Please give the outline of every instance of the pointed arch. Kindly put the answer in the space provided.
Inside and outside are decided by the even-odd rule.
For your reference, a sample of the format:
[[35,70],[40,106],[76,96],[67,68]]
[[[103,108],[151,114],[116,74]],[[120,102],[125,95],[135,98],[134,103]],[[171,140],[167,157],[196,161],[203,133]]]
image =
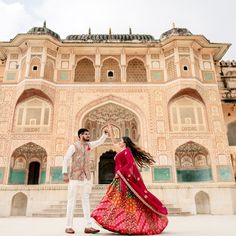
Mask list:
[[[84,117],[91,111],[97,108],[110,103],[117,105],[126,109],[135,114],[137,117],[139,125],[139,134],[142,133],[141,139],[144,135],[145,137],[144,131],[146,131],[146,114],[135,104],[125,99],[111,95],[107,96],[91,102],[85,106],[77,113],[74,126],[74,130],[77,130],[78,128],[83,126]],[[143,140],[139,140],[142,142],[143,144]]]
[[190,58],[189,56],[180,56],[180,63],[179,61],[180,67],[181,77],[186,78],[192,77],[192,72]]
[[198,192],[195,196],[196,213],[199,214],[209,214],[211,213],[210,206],[210,200],[209,196],[206,192],[202,191]]
[[128,82],[147,82],[147,77],[146,68],[144,62],[140,59],[136,58],[132,58],[134,59],[129,60],[127,64],[127,70],[126,68],[127,77],[126,75],[127,81]]
[[32,78],[38,78],[40,77],[41,63],[41,58],[37,56],[31,58],[30,66],[29,77]]
[[49,58],[48,58],[46,63],[45,66],[44,75],[44,79],[48,81],[54,81],[54,72],[55,64],[53,60]]
[[207,118],[205,106],[204,102],[202,98],[199,93],[195,90],[190,88],[186,88],[181,90],[177,93],[169,100],[168,105],[169,115],[170,119],[169,119],[171,130],[177,132],[186,132],[192,131],[190,132],[207,131]]
[[28,199],[26,195],[27,194],[21,193],[23,192],[19,192],[17,193],[12,197],[11,206],[11,216],[26,216],[27,204]]
[[75,72],[74,81],[77,82],[95,82],[95,69],[93,61],[89,58],[88,57],[84,57],[79,60],[78,60],[76,65]]
[[107,57],[103,59],[101,66],[101,82],[120,82],[121,80],[121,69],[119,61],[116,58],[112,57]]
[[12,130],[19,132],[48,132],[50,129],[52,121],[53,107],[51,100],[46,94],[39,90],[30,89],[23,92],[21,96],[18,98],[14,112],[13,123]]
[[207,149],[203,146],[195,142],[191,141],[188,142],[183,144],[176,149],[175,154],[175,159],[177,175],[178,182],[193,182],[210,181],[212,180],[211,163],[209,153]]
[[11,162],[9,178],[9,184],[36,184],[43,183],[45,182],[45,178],[47,158],[47,153],[45,149],[43,147],[32,142],[28,142],[15,149],[12,154],[11,158]]

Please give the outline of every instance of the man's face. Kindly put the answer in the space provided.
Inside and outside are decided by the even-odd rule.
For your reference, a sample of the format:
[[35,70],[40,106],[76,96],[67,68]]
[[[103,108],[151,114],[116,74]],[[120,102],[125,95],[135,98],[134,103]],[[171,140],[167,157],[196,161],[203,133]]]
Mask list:
[[90,139],[90,135],[88,131],[86,131],[82,134],[80,134],[80,140],[86,142],[88,142]]

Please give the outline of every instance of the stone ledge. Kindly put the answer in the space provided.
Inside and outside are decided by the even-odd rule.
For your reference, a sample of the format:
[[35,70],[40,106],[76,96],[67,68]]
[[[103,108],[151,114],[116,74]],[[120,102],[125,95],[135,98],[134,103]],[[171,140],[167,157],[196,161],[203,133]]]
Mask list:
[[[149,185],[148,183],[147,188],[150,189],[189,189],[208,188],[206,189],[213,188],[227,188],[236,189],[236,183],[206,183],[204,184],[200,183],[196,183],[192,184],[186,183],[179,184],[173,183],[166,183],[161,185],[159,184]],[[39,190],[67,190],[67,185],[65,184],[46,184],[44,185],[39,185],[35,186],[29,185],[0,185],[0,191],[18,191]],[[104,189],[105,190],[108,186],[109,185],[103,184],[94,184],[93,187],[94,190]]]

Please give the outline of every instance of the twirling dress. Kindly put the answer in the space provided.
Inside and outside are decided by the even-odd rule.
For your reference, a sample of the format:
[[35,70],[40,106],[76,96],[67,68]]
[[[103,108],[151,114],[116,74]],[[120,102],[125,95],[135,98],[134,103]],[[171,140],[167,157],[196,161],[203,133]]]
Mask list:
[[167,215],[168,213],[167,208],[163,205],[159,199],[149,192],[144,184],[140,173],[138,169],[132,154],[129,148],[127,148],[115,155],[115,161],[116,167],[115,172],[120,178],[114,178],[105,195],[97,207],[92,213],[91,216],[104,228],[110,231],[121,234],[148,235],[159,234],[164,230],[168,223]]

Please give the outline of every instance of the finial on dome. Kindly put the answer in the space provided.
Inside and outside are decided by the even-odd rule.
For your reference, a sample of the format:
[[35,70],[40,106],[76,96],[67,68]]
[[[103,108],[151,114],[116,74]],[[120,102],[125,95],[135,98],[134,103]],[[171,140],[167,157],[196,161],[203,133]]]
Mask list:
[[132,35],[132,30],[130,26],[129,30],[129,34]]

